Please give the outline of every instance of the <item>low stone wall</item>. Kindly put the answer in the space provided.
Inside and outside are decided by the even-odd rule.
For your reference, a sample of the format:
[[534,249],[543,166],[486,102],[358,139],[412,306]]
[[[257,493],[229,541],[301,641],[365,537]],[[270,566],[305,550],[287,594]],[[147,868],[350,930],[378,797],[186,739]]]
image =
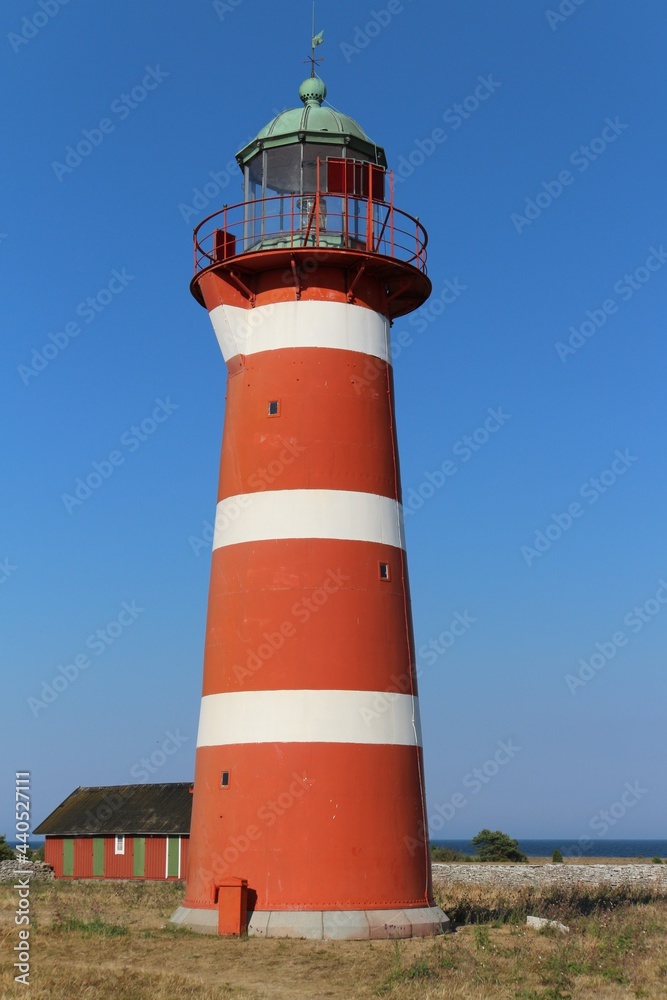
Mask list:
[[54,879],[54,872],[51,867],[43,862],[35,861],[37,862],[13,860],[7,860],[0,863],[0,882],[14,882],[16,879],[30,877],[31,882],[40,881],[49,881]]
[[583,883],[594,885],[606,884],[613,885],[630,884],[645,887],[659,888],[667,892],[667,864],[636,864],[616,865],[598,864],[582,865],[561,863],[540,865],[516,864],[434,863],[432,867],[434,883],[461,883],[513,887],[533,886],[537,887]]

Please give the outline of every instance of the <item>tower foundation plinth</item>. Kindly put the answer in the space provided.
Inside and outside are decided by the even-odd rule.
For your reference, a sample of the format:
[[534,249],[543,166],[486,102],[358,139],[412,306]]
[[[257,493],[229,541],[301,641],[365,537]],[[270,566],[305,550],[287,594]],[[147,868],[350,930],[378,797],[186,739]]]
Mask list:
[[[248,936],[270,938],[297,938],[317,940],[351,940],[398,939],[439,935],[451,930],[451,922],[442,909],[436,905],[426,907],[401,909],[268,911],[255,911],[248,916]],[[173,925],[199,933],[216,935],[218,926],[218,909],[199,909],[180,906],[169,920]]]

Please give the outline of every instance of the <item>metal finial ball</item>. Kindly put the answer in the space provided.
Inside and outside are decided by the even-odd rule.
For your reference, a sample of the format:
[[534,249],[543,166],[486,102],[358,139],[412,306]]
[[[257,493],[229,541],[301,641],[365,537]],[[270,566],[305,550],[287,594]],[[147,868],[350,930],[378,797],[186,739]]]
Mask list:
[[317,77],[308,77],[301,85],[299,89],[299,95],[301,100],[304,104],[313,103],[320,105],[326,96],[326,87],[323,81]]

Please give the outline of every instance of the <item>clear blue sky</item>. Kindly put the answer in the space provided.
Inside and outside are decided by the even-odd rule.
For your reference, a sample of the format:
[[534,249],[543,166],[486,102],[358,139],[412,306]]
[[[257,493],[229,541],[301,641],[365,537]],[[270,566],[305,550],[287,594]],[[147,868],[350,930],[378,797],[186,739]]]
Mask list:
[[[316,30],[325,29],[323,74],[331,103],[356,118],[403,172],[396,202],[428,226],[434,304],[394,326],[411,337],[394,364],[404,492],[431,493],[426,477],[450,462],[443,484],[406,520],[417,648],[428,647],[460,616],[468,626],[443,653],[422,649],[420,664],[428,801],[440,837],[465,837],[488,825],[524,837],[598,836],[591,822],[639,781],[639,797],[619,808],[610,837],[664,837],[667,604],[665,525],[665,315],[667,304],[664,111],[665,3],[587,0],[556,20],[538,0],[452,3],[319,1]],[[77,785],[139,781],[139,762],[161,748],[170,730],[187,738],[152,776],[160,782],[192,778],[210,557],[192,541],[213,518],[226,374],[206,314],[189,295],[192,219],[241,198],[240,176],[223,173],[236,150],[277,111],[296,103],[310,36],[310,3],[210,2],[68,3],[49,18],[34,0],[13,0],[0,13],[5,147],[0,253],[5,286],[0,395],[4,428],[0,594],[3,672],[0,827],[11,836],[13,771],[32,770],[35,818],[39,821]],[[86,652],[91,664],[36,717],[27,703],[66,665]],[[115,450],[119,464],[86,501],[67,510],[62,497]],[[86,645],[89,636],[117,620],[124,602],[137,605],[110,646]],[[86,129],[97,143],[80,162],[58,167]],[[164,420],[140,441],[130,429],[155,411]],[[473,775],[496,755],[500,740],[520,749],[488,765],[482,782]],[[211,182],[206,207],[189,213],[195,190]],[[600,669],[581,667],[598,649]]]

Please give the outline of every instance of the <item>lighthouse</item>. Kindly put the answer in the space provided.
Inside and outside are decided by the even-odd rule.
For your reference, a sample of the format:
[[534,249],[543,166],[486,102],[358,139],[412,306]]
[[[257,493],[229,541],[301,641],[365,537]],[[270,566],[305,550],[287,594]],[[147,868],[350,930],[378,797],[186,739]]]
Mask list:
[[418,221],[397,207],[385,153],[353,119],[325,104],[326,87],[314,71],[299,87],[300,106],[277,115],[236,156],[244,180],[244,199],[205,218],[195,229],[193,295],[207,310],[227,368],[226,403],[212,559],[186,895],[171,921],[201,932],[353,939],[439,934],[449,922],[432,895],[420,722],[396,432],[390,331],[393,321],[422,305],[432,290],[426,271],[426,232]]

